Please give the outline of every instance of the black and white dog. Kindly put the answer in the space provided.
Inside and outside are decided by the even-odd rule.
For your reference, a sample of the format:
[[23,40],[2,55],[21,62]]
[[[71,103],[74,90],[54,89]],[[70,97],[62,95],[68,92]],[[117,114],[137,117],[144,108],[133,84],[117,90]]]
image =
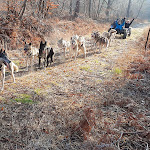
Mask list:
[[[41,64],[41,60],[43,57],[44,61],[44,68],[46,66],[47,68],[49,64],[49,57],[51,60],[50,61],[50,65],[52,61],[53,63],[53,57],[54,53],[53,48],[51,48],[47,46],[46,47],[47,43],[45,40],[44,44],[41,40],[40,44],[39,53],[39,69]],[[47,62],[47,66],[46,65]]]
[[14,71],[18,72],[18,66],[16,66],[13,62],[9,60],[5,51],[4,49],[4,52],[1,48],[0,53],[0,70],[1,74],[0,75],[2,75],[2,86],[1,91],[3,91],[4,87],[5,75],[6,65],[8,69],[11,73],[13,80],[13,82],[15,82]]

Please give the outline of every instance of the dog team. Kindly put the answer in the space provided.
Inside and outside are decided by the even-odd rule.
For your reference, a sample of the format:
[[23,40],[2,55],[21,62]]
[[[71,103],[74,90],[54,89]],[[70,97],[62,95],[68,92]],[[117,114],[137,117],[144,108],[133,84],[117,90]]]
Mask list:
[[[29,61],[31,65],[31,70],[33,69],[33,65],[35,57],[38,57],[39,59],[39,67],[40,69],[42,59],[44,60],[43,63],[44,67],[48,67],[49,63],[51,64],[53,61],[53,57],[54,53],[53,48],[49,47],[46,41],[41,41],[40,44],[39,49],[32,46],[32,43],[29,43],[25,42],[24,47],[24,53],[26,57],[26,68],[28,71]],[[86,57],[86,40],[84,36],[75,35],[70,38],[70,41],[66,41],[62,38],[59,40],[58,40],[57,44],[60,49],[63,50],[64,56],[65,59],[67,50],[69,50],[70,59],[73,55],[74,57],[75,61],[77,57],[80,49],[83,52],[84,56],[85,59]],[[1,48],[0,53],[0,70],[2,78],[2,86],[1,91],[5,90],[4,89],[5,73],[6,67],[10,71],[14,82],[15,82],[14,71],[18,72],[18,66],[17,66],[8,58],[7,54],[4,49],[3,51]],[[97,49],[97,44],[99,47],[99,52],[100,52],[103,46],[107,48],[110,46],[110,42],[115,38],[116,30],[112,29],[108,32],[104,32],[101,36],[100,33],[98,31],[94,32],[92,32],[91,37],[94,42],[95,47],[96,45],[96,51]],[[50,58],[50,62],[49,60]]]

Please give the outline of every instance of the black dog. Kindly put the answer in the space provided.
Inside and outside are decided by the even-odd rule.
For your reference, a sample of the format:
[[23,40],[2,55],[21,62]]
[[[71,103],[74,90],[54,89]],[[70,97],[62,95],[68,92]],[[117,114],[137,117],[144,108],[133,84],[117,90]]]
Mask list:
[[0,53],[0,58],[3,59],[3,63],[7,66],[7,63],[8,65],[11,61],[8,59],[7,54],[5,51],[4,49],[4,52],[1,48]]
[[49,58],[51,58],[50,65],[52,61],[53,63],[53,57],[54,53],[53,48],[46,48],[47,41],[46,43],[46,40],[44,44],[41,40],[40,44],[39,55],[39,67],[40,69],[41,59],[42,58],[44,58],[44,68],[47,62],[47,66],[45,67],[48,67],[49,63]]
[[47,48],[47,53],[48,51],[47,55],[48,53],[47,58],[47,68],[49,64],[49,57],[50,59],[50,66],[53,61],[53,57],[54,53],[53,48]]
[[8,65],[12,62],[7,58],[7,55],[5,51],[4,49],[4,52],[1,48],[0,53],[0,72],[2,68],[2,64],[5,64],[6,66],[10,66]]

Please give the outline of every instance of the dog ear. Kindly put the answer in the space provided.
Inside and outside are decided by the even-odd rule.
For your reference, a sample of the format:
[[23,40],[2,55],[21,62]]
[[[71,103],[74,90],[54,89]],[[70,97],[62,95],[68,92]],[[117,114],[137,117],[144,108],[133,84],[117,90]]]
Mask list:
[[7,56],[7,54],[5,50],[3,50],[3,54]]
[[28,44],[31,45],[31,43]]

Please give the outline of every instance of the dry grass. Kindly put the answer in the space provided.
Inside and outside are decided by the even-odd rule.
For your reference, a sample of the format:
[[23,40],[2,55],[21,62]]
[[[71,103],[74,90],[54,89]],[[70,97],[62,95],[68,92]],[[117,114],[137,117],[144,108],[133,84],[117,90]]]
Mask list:
[[[77,61],[66,60],[64,64],[57,58],[52,66],[44,70],[38,70],[34,72],[27,72],[26,74],[16,78],[16,83],[11,83],[11,79],[6,80],[5,89],[0,96],[0,132],[0,149],[24,149],[36,149],[54,149],[52,150],[61,149],[61,150],[68,149],[74,150],[79,149],[87,150],[91,149],[95,150],[100,149],[106,150],[129,149],[145,150],[150,145],[149,110],[150,105],[149,101],[150,81],[150,76],[148,72],[144,72],[144,78],[141,80],[131,79],[124,75],[124,70],[128,69],[132,63],[142,62],[144,64],[145,57],[143,56],[139,57],[142,48],[138,49],[135,35],[133,35],[125,40],[117,39],[108,50],[103,49],[101,54],[99,54],[88,52],[88,56],[85,60],[81,58],[77,58]],[[84,29],[77,27],[74,34],[83,30],[82,35],[83,34],[89,37],[88,33],[86,34],[87,29],[82,27],[86,25],[79,19],[78,27],[80,26]],[[70,33],[66,31],[66,38],[73,34],[72,27],[75,22],[70,22],[71,26]],[[59,21],[58,26],[66,24],[67,28],[68,22]],[[96,30],[100,27],[90,25],[91,33],[93,26]],[[138,37],[141,33],[134,29],[133,29]],[[59,35],[65,35],[63,31]],[[59,28],[63,30],[65,28],[61,27]],[[101,29],[102,31],[106,29]]]

